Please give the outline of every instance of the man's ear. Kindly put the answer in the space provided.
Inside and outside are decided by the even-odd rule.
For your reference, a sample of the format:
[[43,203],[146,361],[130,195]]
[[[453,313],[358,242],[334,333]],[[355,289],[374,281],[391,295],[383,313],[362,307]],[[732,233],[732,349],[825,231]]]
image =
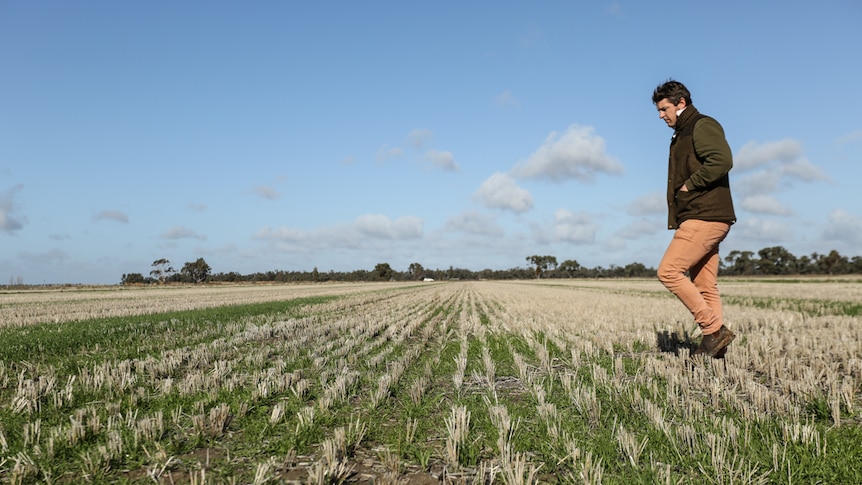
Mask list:
[[682,97],[679,99],[679,103],[677,103],[677,107],[678,109],[682,109],[688,106],[688,102],[687,102],[686,98]]

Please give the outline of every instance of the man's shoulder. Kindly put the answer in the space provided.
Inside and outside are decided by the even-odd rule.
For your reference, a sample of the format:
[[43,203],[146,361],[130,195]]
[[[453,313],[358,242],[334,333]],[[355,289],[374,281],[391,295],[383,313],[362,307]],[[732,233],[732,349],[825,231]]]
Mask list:
[[711,146],[717,144],[727,144],[726,139],[725,132],[721,124],[713,118],[702,114],[694,123],[692,129],[692,136],[695,147]]
[[693,129],[697,131],[701,131],[704,129],[713,129],[717,128],[723,131],[722,125],[714,118],[710,116],[700,113],[699,112],[697,117],[694,121]]

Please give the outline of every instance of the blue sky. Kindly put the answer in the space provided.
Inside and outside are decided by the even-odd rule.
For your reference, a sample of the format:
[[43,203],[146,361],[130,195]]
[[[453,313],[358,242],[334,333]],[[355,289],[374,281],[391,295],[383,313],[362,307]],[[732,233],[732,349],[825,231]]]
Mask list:
[[414,261],[428,268],[504,269],[526,265],[526,256],[546,253],[590,267],[640,263],[656,267],[669,240],[664,197],[670,129],[660,120],[650,98],[654,86],[672,77],[690,88],[694,106],[722,123],[735,156],[731,182],[739,220],[722,246],[722,253],[781,245],[797,256],[836,249],[846,256],[862,255],[862,163],[862,29],[862,4],[854,1],[696,2],[603,1],[589,2],[65,2],[4,0],[0,12],[0,282],[118,284],[123,273],[149,273],[153,261],[167,257],[177,268],[202,256],[216,272],[369,270],[382,261],[403,272]]

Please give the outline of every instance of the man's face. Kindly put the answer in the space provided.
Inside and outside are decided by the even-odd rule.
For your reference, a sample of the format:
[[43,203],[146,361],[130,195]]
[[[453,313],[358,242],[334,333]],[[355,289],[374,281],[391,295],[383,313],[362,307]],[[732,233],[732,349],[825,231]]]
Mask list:
[[665,121],[668,127],[673,128],[676,126],[677,118],[677,111],[685,108],[686,104],[685,98],[681,98],[678,104],[672,104],[666,97],[657,103],[656,107],[659,113],[660,118]]

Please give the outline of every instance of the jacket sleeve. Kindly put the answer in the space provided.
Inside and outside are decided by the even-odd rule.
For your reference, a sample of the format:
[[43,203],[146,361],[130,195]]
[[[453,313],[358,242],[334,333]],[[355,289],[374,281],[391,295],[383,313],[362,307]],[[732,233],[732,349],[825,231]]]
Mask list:
[[697,190],[705,188],[717,181],[731,170],[733,164],[732,159],[732,153],[728,144],[722,127],[718,122],[710,118],[701,118],[696,124],[693,131],[693,139],[695,152],[698,158],[702,162],[702,166],[689,177],[685,184],[689,190]]

